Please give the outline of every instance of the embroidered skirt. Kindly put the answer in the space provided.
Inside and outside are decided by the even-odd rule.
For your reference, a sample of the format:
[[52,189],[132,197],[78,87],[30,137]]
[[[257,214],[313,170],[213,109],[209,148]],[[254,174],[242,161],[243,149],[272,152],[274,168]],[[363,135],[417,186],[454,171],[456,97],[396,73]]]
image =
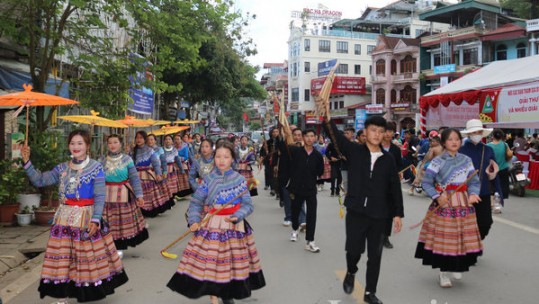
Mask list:
[[184,172],[183,174],[178,172],[178,180],[179,186],[178,184],[179,189],[178,196],[183,197],[193,193],[193,192],[190,186],[188,178],[189,176],[189,168],[188,168],[186,163],[185,162],[181,165],[183,165]]
[[251,296],[251,291],[265,287],[265,280],[260,266],[260,262],[252,233],[252,229],[246,221],[235,224],[224,222],[224,216],[215,215],[207,224],[194,234],[183,253],[179,266],[167,285],[171,289],[189,298],[197,298],[207,295],[213,295],[227,299],[243,299]]
[[171,163],[167,164],[167,170],[168,174],[167,183],[169,191],[172,196],[176,195],[179,191],[179,180],[178,176],[180,172],[176,164],[174,163]]
[[76,298],[78,302],[84,302],[100,300],[113,293],[115,288],[126,283],[128,279],[114,244],[113,238],[106,223],[102,222],[99,230],[89,238],[87,230],[93,211],[93,206],[79,207],[62,204],[57,211],[51,228],[44,259],[40,283],[38,290],[41,298],[48,296],[56,298]]
[[[466,206],[467,197],[464,192],[457,192],[451,199],[451,207],[444,208],[440,208],[434,212],[434,214],[426,219],[422,226],[415,254],[416,258],[422,259],[424,265],[430,265],[434,268],[438,268],[442,271],[457,272],[461,272],[468,271],[470,266],[474,265],[477,261],[477,256],[481,255],[483,248],[477,224],[475,210],[474,206]],[[433,210],[438,206],[434,201],[429,207],[429,212]]]
[[168,195],[168,191],[165,193],[155,179],[155,173],[151,170],[139,170],[139,175],[143,192],[144,205],[141,209],[142,214],[146,217],[156,217],[158,214],[162,213],[171,208],[172,201]]
[[140,209],[136,204],[135,198],[134,194],[129,193],[128,187],[122,183],[106,183],[106,203],[103,212],[103,217],[104,221],[108,222],[110,229],[110,233],[112,234],[116,248],[120,250],[127,249],[127,247],[134,247],[148,239],[148,232],[145,226],[145,221]]

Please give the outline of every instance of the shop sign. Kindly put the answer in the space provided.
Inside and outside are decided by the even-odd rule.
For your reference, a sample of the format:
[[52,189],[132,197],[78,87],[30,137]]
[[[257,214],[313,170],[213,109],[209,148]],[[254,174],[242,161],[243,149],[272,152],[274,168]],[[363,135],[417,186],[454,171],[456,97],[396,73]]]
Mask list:
[[[366,94],[365,78],[363,77],[340,76],[336,76],[334,79],[333,85],[331,90],[331,94],[354,95],[361,95]],[[321,78],[311,79],[311,94],[315,95],[319,93],[326,79],[325,77]]]
[[395,112],[401,112],[408,111],[410,108],[410,103],[395,103],[390,105],[391,109]]
[[446,64],[448,65],[444,65],[436,66],[434,68],[434,74],[440,74],[451,73],[456,71],[456,64]]
[[384,105],[378,104],[370,104],[365,106],[367,115],[368,114],[382,114],[384,111]]

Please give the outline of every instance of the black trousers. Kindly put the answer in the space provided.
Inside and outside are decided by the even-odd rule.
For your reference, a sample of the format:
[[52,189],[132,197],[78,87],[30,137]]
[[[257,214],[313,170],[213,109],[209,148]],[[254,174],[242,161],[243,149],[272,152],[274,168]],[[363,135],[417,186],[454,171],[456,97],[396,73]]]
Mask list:
[[317,212],[317,199],[316,194],[307,196],[295,194],[292,200],[291,212],[292,218],[292,230],[299,230],[299,217],[303,203],[306,202],[306,241],[314,241],[315,230],[316,226]]
[[476,212],[477,222],[480,234],[482,241],[487,236],[491,227],[493,223],[491,204],[491,195],[486,195],[484,196],[480,196],[481,200],[480,202],[474,205]]
[[384,233],[386,226],[387,219],[376,219],[348,210],[346,216],[346,243],[345,248],[346,252],[347,270],[350,273],[355,274],[358,270],[357,264],[365,250],[366,243],[367,243],[368,257],[366,273],[366,286],[365,291],[372,293],[376,292],[380,269],[383,246]]
[[264,168],[265,186],[268,187],[272,186],[273,180],[273,167],[268,164],[266,164],[265,163]]
[[391,217],[386,220],[386,224],[385,231],[384,235],[387,237],[391,236],[392,231],[393,217],[392,219]]
[[337,194],[337,196],[340,192],[340,188],[342,181],[342,173],[340,169],[340,165],[331,165],[331,192]]

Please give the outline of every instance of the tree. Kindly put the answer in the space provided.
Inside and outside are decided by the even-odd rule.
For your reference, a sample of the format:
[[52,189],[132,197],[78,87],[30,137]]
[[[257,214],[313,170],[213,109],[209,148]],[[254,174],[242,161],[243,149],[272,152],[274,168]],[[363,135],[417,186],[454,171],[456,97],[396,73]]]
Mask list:
[[501,0],[500,2],[503,8],[508,8],[512,9],[515,15],[520,18],[525,19],[534,19],[539,18],[539,0]]

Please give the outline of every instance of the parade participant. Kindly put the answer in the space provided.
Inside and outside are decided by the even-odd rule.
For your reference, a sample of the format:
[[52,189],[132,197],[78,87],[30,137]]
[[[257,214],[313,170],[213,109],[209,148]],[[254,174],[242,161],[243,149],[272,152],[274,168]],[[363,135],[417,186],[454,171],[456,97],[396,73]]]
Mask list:
[[366,137],[364,129],[361,129],[357,131],[356,136],[356,142],[360,144],[365,144],[366,140]]
[[236,155],[238,156],[237,165],[238,172],[245,177],[250,189],[250,193],[251,197],[259,195],[258,194],[256,186],[256,182],[254,178],[252,166],[255,162],[255,158],[254,149],[248,146],[249,137],[243,135],[240,139],[240,145],[236,147]]
[[164,140],[164,159],[167,165],[167,186],[171,195],[173,196],[177,195],[180,191],[180,186],[179,175],[184,173],[181,161],[180,160],[177,149],[173,146],[173,137],[170,135],[165,135]]
[[417,171],[417,175],[414,181],[414,185],[410,191],[414,190],[415,184],[417,187],[421,187],[423,177],[426,169],[431,160],[443,153],[443,147],[441,144],[441,140],[439,136],[433,136],[430,140],[430,147],[428,151],[422,161],[420,166]]
[[147,135],[145,131],[137,131],[135,138],[135,145],[130,155],[134,162],[140,178],[143,191],[144,205],[141,210],[144,217],[154,217],[163,212],[171,208],[170,199],[167,193],[163,193],[157,183],[162,181],[161,161],[154,150],[146,145]]
[[445,288],[453,286],[448,272],[453,272],[452,277],[456,279],[462,278],[462,272],[468,271],[470,266],[474,265],[483,248],[476,219],[475,208],[471,205],[482,201],[479,195],[480,187],[480,182],[471,159],[467,156],[458,152],[462,142],[462,137],[458,130],[450,128],[442,132],[441,142],[445,149],[444,153],[431,161],[424,175],[422,186],[427,195],[434,199],[429,207],[429,211],[422,226],[415,254],[415,258],[422,259],[422,265],[430,265],[434,268],[440,268],[439,281],[440,286]]
[[[383,136],[382,143],[382,148],[387,152],[392,155],[398,172],[403,169],[403,167],[400,148],[392,143],[393,136],[396,131],[396,126],[394,122],[387,122],[385,132]],[[388,216],[386,224],[385,234],[383,245],[385,248],[392,249],[394,245],[390,242],[389,238],[391,235],[393,220],[390,216],[389,218]]]
[[358,269],[357,265],[365,249],[367,242],[368,255],[364,301],[368,303],[382,304],[381,300],[376,296],[383,246],[384,233],[388,217],[393,218],[394,232],[400,232],[402,225],[401,219],[404,215],[403,208],[402,191],[395,162],[391,154],[380,147],[386,128],[386,120],[381,116],[372,116],[366,119],[364,132],[366,136],[366,144],[353,143],[340,134],[334,122],[325,120],[324,127],[329,134],[336,134],[337,145],[348,161],[349,169],[349,185],[344,204],[347,209],[345,221],[347,274],[344,279],[343,286],[344,292],[348,294],[353,292],[356,273]]
[[[244,219],[253,212],[253,205],[248,190],[245,178],[231,168],[235,158],[234,145],[228,142],[223,142],[216,147],[215,156],[216,169],[204,178],[202,183],[192,197],[189,205],[188,220],[193,236],[183,253],[181,260],[176,272],[167,285],[171,289],[189,298],[198,298],[205,295],[211,295],[211,303],[218,304],[217,297],[222,298],[225,304],[234,303],[233,299],[243,299],[250,296],[252,291],[266,286],[253,236],[253,230]],[[208,221],[201,225],[203,218],[202,212],[205,206],[209,206],[213,215]]]
[[340,191],[342,182],[341,163],[341,155],[336,151],[334,143],[329,143],[327,147],[325,155],[327,159],[329,159],[331,167],[331,178],[330,182],[331,186],[331,192],[330,196],[332,197],[340,195]]
[[278,137],[279,135],[279,131],[277,128],[273,128],[270,132],[270,139],[264,143],[264,145],[260,151],[260,161],[264,164],[264,168],[265,184],[264,190],[270,189],[270,195],[275,195],[276,188],[274,184],[274,179],[277,183],[277,177],[274,178],[275,168],[278,163],[277,145],[279,141]]
[[59,196],[61,204],[54,217],[47,246],[45,251],[39,287],[40,297],[48,296],[61,299],[57,303],[67,303],[67,298],[75,298],[80,302],[94,301],[102,299],[113,293],[114,289],[126,283],[128,279],[115,246],[113,238],[106,223],[102,221],[102,214],[105,203],[105,175],[100,163],[89,158],[88,153],[91,145],[89,133],[85,130],[73,130],[68,137],[68,147],[73,160],[58,165],[52,170],[43,173],[35,169],[30,160],[30,150],[29,146],[24,146],[21,152],[25,170],[32,184],[37,187],[59,184]]
[[[347,161],[343,159],[341,159],[341,167],[342,183],[341,183],[343,191],[345,192],[347,191],[348,183],[348,168]],[[355,141],[354,137],[355,133],[355,129],[351,127],[344,129],[344,135],[350,142],[354,142]]]
[[331,165],[329,160],[326,156],[326,152],[327,146],[324,136],[322,134],[318,134],[318,139],[313,146],[322,156],[323,157],[324,171],[322,175],[318,178],[317,183],[317,190],[319,191],[323,191],[324,189],[324,184],[325,182],[329,182],[331,178]]
[[178,173],[179,187],[179,191],[178,196],[183,197],[189,195],[194,191],[190,188],[188,179],[189,177],[189,163],[190,159],[189,150],[189,143],[183,140],[184,139],[188,140],[188,135],[186,139],[185,133],[183,137],[179,133],[174,136],[174,146],[178,151],[178,155],[182,163],[182,167],[183,173]]
[[[508,145],[503,140],[505,136],[504,132],[500,129],[494,129],[492,142],[486,145],[493,149],[496,162],[499,168],[498,176],[500,181],[501,193],[504,199],[508,199],[510,187],[509,186],[509,165],[508,161],[511,159],[513,154]],[[494,212],[496,213],[500,213],[502,209],[495,209]]]
[[[476,170],[479,170],[478,174],[480,182],[480,190],[479,194],[480,200],[475,206],[475,212],[482,241],[487,236],[493,223],[491,205],[491,187],[488,172],[492,170],[497,170],[498,167],[495,161],[495,157],[493,149],[482,142],[482,139],[490,134],[494,129],[484,129],[482,122],[478,119],[473,119],[466,122],[466,129],[461,132],[467,135],[469,140],[465,141],[464,145],[460,148],[459,152],[470,157]],[[495,192],[503,193],[497,175],[493,180]]]
[[108,154],[99,160],[103,167],[105,172],[106,190],[105,205],[103,213],[103,219],[109,223],[110,231],[113,236],[114,242],[120,256],[123,257],[123,250],[129,247],[134,247],[148,239],[148,232],[145,226],[145,221],[140,209],[144,204],[143,193],[139,176],[133,161],[129,156],[121,152],[122,146],[122,141],[118,135],[114,134],[107,138]]
[[208,138],[201,141],[200,156],[191,165],[189,172],[189,183],[193,192],[197,192],[196,191],[204,178],[215,168],[213,153],[213,141]]
[[157,155],[160,161],[161,167],[162,176],[162,180],[157,183],[160,189],[159,191],[166,197],[168,198],[167,203],[171,207],[175,205],[173,198],[173,194],[176,192],[171,192],[168,187],[168,183],[167,179],[168,175],[167,168],[167,162],[165,158],[164,149],[157,145],[157,140],[155,134],[148,134],[146,142],[147,146],[153,149]]
[[195,157],[199,154],[200,150],[201,141],[201,137],[200,133],[196,133],[193,135],[192,146],[192,150]]
[[315,233],[317,214],[317,193],[316,184],[317,178],[323,174],[323,157],[314,147],[316,136],[314,130],[309,129],[302,132],[304,147],[286,146],[285,141],[280,142],[278,147],[281,154],[289,153],[290,158],[289,165],[289,184],[287,188],[290,194],[292,201],[291,207],[292,225],[292,230],[290,240],[296,242],[298,238],[299,230],[300,226],[299,217],[302,206],[306,202],[306,241],[305,250],[315,253],[320,252],[320,248],[315,244]]
[[[278,171],[279,184],[281,191],[281,200],[284,208],[285,216],[283,222],[283,226],[291,226],[292,222],[291,199],[290,194],[286,186],[288,185],[290,173],[289,174],[290,162],[290,155],[287,153],[280,155]],[[290,126],[292,133],[292,140],[295,146],[299,147],[303,147],[302,130],[294,126]],[[299,215],[300,231],[305,231],[306,225],[305,204],[302,204],[301,210]]]

